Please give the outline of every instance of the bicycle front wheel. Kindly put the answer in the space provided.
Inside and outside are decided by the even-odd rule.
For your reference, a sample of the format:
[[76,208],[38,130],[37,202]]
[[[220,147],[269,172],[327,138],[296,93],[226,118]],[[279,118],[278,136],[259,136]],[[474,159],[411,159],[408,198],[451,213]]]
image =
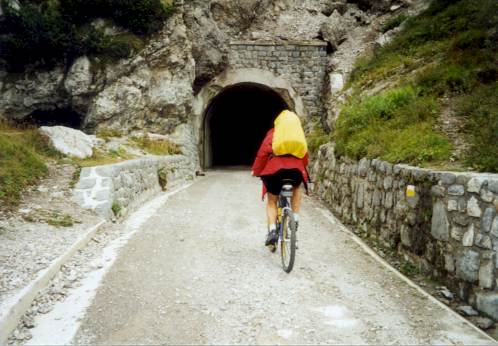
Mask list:
[[293,218],[292,212],[286,211],[282,218],[282,236],[280,240],[281,253],[282,265],[284,271],[288,273],[292,271],[295,259],[296,245],[296,228],[294,223]]

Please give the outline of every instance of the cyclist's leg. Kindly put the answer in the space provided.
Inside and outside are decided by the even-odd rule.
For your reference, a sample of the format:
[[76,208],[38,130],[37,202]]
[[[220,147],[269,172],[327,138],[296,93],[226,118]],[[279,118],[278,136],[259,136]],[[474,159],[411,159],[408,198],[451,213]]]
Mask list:
[[268,192],[267,195],[267,211],[268,225],[276,225],[277,221],[277,212],[278,214],[277,204],[278,196]]
[[291,199],[291,203],[292,209],[295,214],[298,214],[300,211],[302,197],[301,193],[301,189],[300,186],[296,186],[294,187],[293,188],[293,195]]

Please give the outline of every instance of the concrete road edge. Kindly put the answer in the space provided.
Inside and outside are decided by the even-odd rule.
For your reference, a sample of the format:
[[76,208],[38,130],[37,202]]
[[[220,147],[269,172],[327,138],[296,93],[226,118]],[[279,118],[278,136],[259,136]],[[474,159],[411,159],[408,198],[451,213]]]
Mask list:
[[376,261],[396,275],[399,278],[415,289],[428,299],[449,312],[457,318],[469,326],[484,337],[498,345],[498,342],[493,338],[466,319],[444,304],[428,293],[413,281],[404,275],[382,258],[360,238],[340,222],[329,210],[322,208],[317,208],[331,224],[340,227],[340,231],[344,232],[368,254]]
[[10,299],[0,309],[0,345],[7,344],[8,337],[17,326],[19,322],[19,320],[28,309],[39,292],[47,286],[50,281],[57,273],[63,264],[72,257],[75,253],[86,245],[106,221],[104,220],[88,228],[80,238],[60,256],[50,264],[47,268],[43,269],[29,285],[24,288],[16,295]]

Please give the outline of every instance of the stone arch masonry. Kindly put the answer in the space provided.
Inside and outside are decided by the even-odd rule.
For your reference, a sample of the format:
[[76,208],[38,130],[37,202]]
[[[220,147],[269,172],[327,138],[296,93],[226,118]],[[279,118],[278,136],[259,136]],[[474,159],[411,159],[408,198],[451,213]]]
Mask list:
[[267,41],[235,41],[230,43],[229,62],[230,69],[256,68],[273,72],[277,76],[288,79],[291,84],[301,97],[308,115],[314,115],[321,114],[324,109],[322,98],[322,93],[324,85],[326,70],[326,43],[319,41],[289,41],[284,43]]

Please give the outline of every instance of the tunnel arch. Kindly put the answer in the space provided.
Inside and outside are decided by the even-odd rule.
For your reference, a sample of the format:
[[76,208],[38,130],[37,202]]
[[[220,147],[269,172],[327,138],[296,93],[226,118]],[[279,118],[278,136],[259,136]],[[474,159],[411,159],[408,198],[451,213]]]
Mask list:
[[[243,149],[245,159],[238,162],[234,161],[218,160],[215,150],[224,144],[213,143],[213,124],[216,128],[217,115],[220,111],[220,105],[234,97],[241,101],[238,107],[234,112],[230,112],[232,124],[237,122],[242,123],[247,120],[243,113],[251,113],[250,109],[245,112],[236,111],[241,109],[243,104],[250,108],[262,97],[264,100],[262,110],[273,109],[273,114],[281,108],[291,109],[303,117],[307,116],[302,99],[291,85],[285,78],[275,75],[270,71],[251,68],[247,69],[227,70],[218,76],[200,90],[194,99],[193,109],[195,117],[194,122],[197,130],[200,165],[204,168],[210,168],[216,165],[228,165],[249,164],[249,157],[254,150],[255,143],[251,143],[252,149],[248,148]],[[270,115],[271,111],[265,115],[266,122],[260,118],[260,126],[254,137],[256,141],[260,141],[261,133],[265,133],[271,125]],[[230,133],[228,128],[222,128],[218,134],[214,133],[216,140]],[[237,138],[226,139],[225,143],[237,142]],[[257,111],[257,107],[253,108],[252,113]],[[233,132],[241,131],[231,128]],[[228,112],[221,109],[221,113]],[[235,153],[228,156],[236,156]],[[225,104],[226,108],[231,108]]]
[[204,121],[204,140],[207,145],[205,160],[208,167],[251,165],[258,149],[267,132],[273,125],[274,120],[281,111],[291,108],[283,98],[274,90],[264,85],[255,83],[245,82],[226,87],[212,100],[206,110]]

